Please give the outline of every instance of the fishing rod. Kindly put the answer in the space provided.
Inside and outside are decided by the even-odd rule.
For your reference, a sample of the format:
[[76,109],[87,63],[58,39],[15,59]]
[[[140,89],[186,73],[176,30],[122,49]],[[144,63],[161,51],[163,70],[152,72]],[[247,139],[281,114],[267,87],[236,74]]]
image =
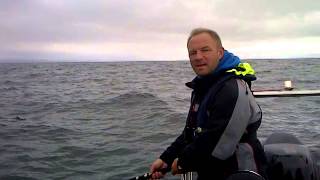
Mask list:
[[[130,180],[147,180],[151,179],[152,175],[152,173],[146,173],[140,176],[137,176],[133,178],[129,179]],[[193,172],[185,172],[181,174],[181,180],[193,180]],[[163,168],[165,169],[161,169],[160,172],[162,172],[164,174],[170,171],[170,168]]]
[[152,174],[150,173],[145,173],[144,175],[133,177],[135,178],[128,179],[131,180],[149,180],[151,178]]
[[[137,176],[130,179],[128,180],[147,180],[151,179],[152,175],[152,173],[146,173],[140,176]],[[159,173],[160,172],[164,174],[170,171],[170,168],[162,168],[164,169],[160,169]]]

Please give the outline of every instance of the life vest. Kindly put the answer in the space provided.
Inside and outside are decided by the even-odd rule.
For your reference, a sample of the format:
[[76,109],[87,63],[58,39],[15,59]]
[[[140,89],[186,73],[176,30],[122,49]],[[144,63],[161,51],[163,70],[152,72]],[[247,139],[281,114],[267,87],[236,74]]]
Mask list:
[[[237,157],[239,170],[250,170],[258,172],[258,168],[255,161],[254,151],[250,144],[247,143],[249,138],[256,139],[256,130],[247,134],[247,127],[252,124],[260,124],[262,113],[260,108],[256,103],[250,89],[250,84],[251,80],[255,80],[255,72],[248,63],[241,63],[239,66],[233,69],[229,70],[222,76],[210,87],[197,106],[194,101],[191,105],[196,107],[196,126],[192,127],[193,132],[192,135],[193,139],[202,133],[210,130],[206,128],[206,123],[210,115],[209,108],[210,102],[214,102],[214,99],[225,83],[227,81],[233,78],[236,79],[240,94],[237,100],[233,114],[235,113],[237,117],[231,117],[227,126],[220,138],[215,148],[212,153],[212,156],[222,160],[226,159],[235,153]],[[246,113],[240,112],[243,106],[247,106]],[[192,102],[195,98],[194,92],[192,96]]]

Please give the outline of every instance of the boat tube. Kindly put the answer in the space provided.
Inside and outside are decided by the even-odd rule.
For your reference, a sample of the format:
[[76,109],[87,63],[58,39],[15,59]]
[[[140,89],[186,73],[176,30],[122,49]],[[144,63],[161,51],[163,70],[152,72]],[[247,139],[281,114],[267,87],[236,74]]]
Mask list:
[[274,133],[267,138],[264,144],[264,148],[266,155],[268,163],[267,173],[270,180],[320,180],[320,162],[316,158],[304,144],[298,139],[294,136],[290,134],[284,133]]

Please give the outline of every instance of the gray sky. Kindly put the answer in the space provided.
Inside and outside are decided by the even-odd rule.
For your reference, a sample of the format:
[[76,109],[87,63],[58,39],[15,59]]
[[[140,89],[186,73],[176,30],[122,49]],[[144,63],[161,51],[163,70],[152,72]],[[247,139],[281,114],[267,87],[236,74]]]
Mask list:
[[216,30],[220,35],[225,48],[242,58],[281,58],[304,57],[320,57],[320,0],[196,0],[192,1],[184,0],[163,0],[159,1],[143,0],[0,0],[0,61],[41,59],[46,60],[86,60],[90,61],[111,60],[187,60],[186,40],[190,31],[196,27],[207,27]]

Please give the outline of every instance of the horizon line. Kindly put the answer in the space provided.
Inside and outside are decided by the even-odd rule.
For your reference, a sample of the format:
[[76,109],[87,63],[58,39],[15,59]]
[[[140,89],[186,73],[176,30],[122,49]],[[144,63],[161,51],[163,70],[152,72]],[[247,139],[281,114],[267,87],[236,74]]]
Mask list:
[[[157,59],[149,60],[139,60],[133,59],[121,60],[117,60],[113,59],[107,60],[98,59],[92,60],[74,60],[68,59],[70,60],[64,59],[56,59],[52,60],[46,59],[37,59],[33,60],[29,59],[0,59],[0,63],[49,63],[62,62],[73,63],[80,62],[78,63],[84,62],[88,63],[93,62],[91,63],[108,62],[164,62],[183,61],[190,61],[187,59],[179,59],[173,60],[175,59],[169,60],[170,59],[162,60]],[[283,58],[277,58],[271,57],[273,58],[241,58],[241,60],[289,60],[316,59],[320,59],[320,57],[303,57]]]

